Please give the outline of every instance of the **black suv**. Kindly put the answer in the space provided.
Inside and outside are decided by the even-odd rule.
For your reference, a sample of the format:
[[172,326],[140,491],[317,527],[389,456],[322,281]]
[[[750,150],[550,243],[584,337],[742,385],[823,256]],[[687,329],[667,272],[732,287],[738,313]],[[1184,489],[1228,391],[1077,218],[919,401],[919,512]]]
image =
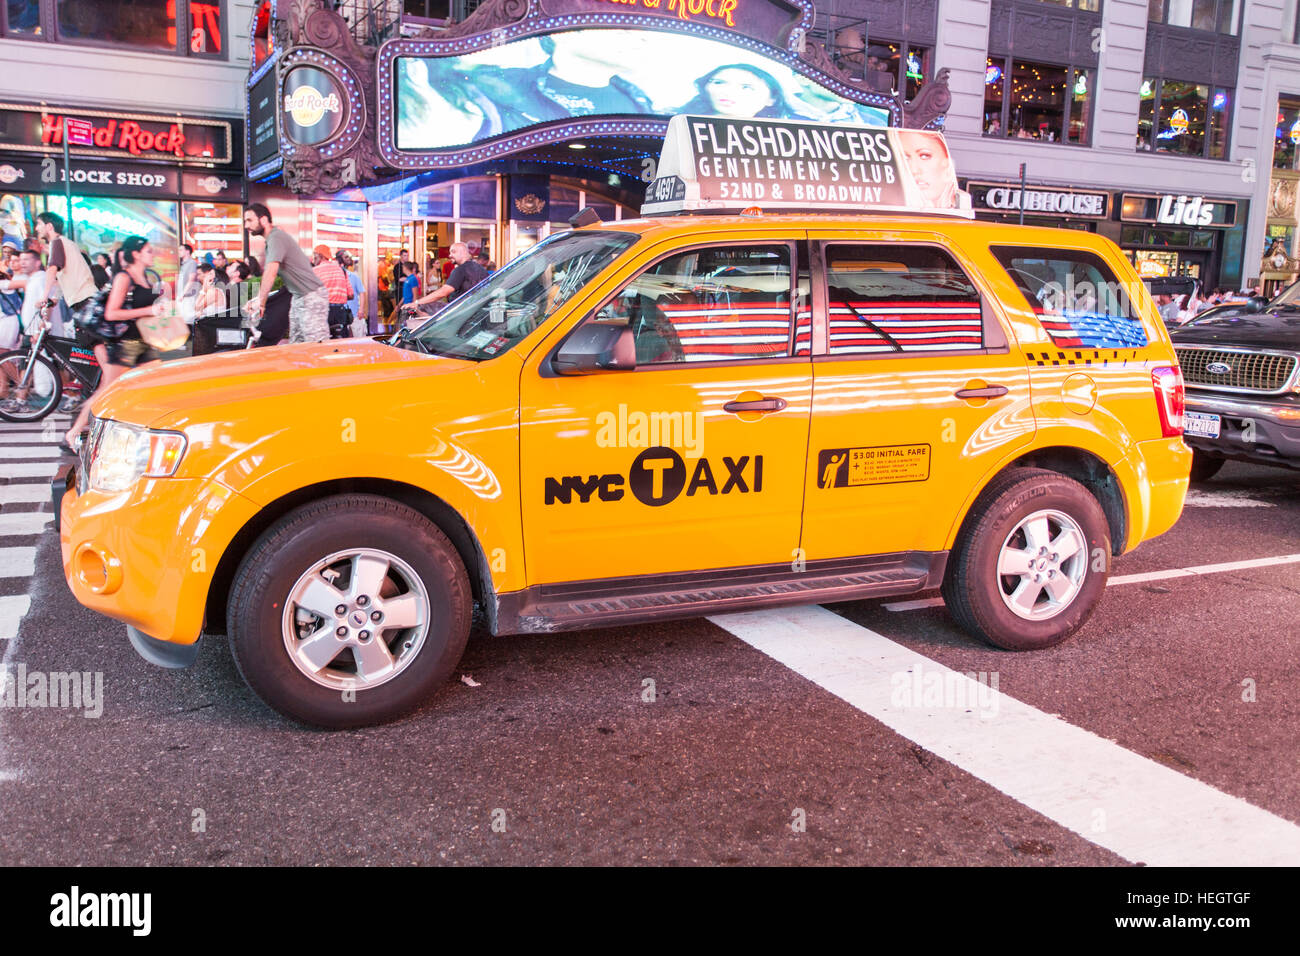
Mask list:
[[1170,331],[1186,385],[1185,441],[1195,452],[1191,475],[1193,481],[1208,481],[1229,458],[1300,469],[1300,281],[1287,288],[1258,312],[1247,306],[1198,319]]

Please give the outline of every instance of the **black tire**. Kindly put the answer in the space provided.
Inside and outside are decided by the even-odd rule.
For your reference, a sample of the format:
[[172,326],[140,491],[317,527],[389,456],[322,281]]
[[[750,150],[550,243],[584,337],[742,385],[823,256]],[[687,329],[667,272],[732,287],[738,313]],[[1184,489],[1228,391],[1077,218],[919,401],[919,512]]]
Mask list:
[[49,376],[53,383],[52,392],[40,397],[41,401],[34,405],[28,405],[19,410],[14,403],[13,384],[21,375],[30,356],[30,351],[21,349],[0,352],[0,374],[6,377],[6,393],[0,400],[0,419],[11,422],[20,423],[40,421],[57,408],[63,392],[61,376],[53,363],[42,354],[36,355],[36,365]]
[[1226,463],[1226,459],[1194,449],[1189,481],[1196,483],[1206,482],[1213,478],[1222,468]]
[[[1099,502],[1082,484],[1057,472],[1033,468],[1013,468],[995,478],[981,494],[965,520],[951,554],[941,590],[950,614],[965,631],[997,647],[1016,651],[1045,649],[1065,641],[1086,623],[1105,588],[1111,552],[1108,523]],[[1075,522],[1086,540],[1083,575],[1076,595],[1056,614],[1041,620],[1029,620],[1014,613],[1001,595],[1011,582],[997,574],[1002,545],[1026,517],[1044,510],[1058,511]]]
[[[285,715],[308,724],[335,730],[388,722],[423,705],[453,671],[462,656],[470,628],[472,608],[471,586],[459,554],[444,534],[423,515],[398,502],[374,495],[345,494],[310,503],[287,514],[264,532],[245,557],[235,575],[227,603],[228,634],[234,660],[247,683],[268,705]],[[349,701],[344,693],[311,680],[290,658],[282,627],[283,607],[300,577],[327,556],[353,548],[380,549],[408,564],[429,595],[428,631],[413,657],[396,675],[375,687],[355,691]],[[405,639],[398,635],[394,647]]]

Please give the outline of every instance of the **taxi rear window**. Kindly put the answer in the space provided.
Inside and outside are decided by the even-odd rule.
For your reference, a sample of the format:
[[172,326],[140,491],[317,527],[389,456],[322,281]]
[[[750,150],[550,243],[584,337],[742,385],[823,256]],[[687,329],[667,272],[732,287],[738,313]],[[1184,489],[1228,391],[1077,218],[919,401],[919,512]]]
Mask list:
[[990,250],[1013,280],[1055,345],[1064,348],[1139,348],[1148,345],[1147,333],[1134,307],[1130,293],[1117,279],[1114,273],[1097,254],[1084,250],[1054,248],[993,246]]

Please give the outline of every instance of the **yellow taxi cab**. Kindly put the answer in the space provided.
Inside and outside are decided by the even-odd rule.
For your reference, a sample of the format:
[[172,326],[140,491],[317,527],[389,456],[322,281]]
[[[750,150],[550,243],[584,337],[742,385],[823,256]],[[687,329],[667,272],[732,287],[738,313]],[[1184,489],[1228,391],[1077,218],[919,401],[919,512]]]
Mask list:
[[128,373],[98,401],[81,463],[57,485],[65,577],[79,602],[126,624],[131,642],[151,662],[180,667],[194,660],[201,633],[225,634],[245,680],[271,707],[307,723],[337,728],[385,721],[419,706],[453,672],[465,646],[476,604],[493,635],[611,626],[775,605],[906,595],[939,588],[953,617],[969,633],[1008,650],[1049,648],[1085,624],[1104,591],[1110,559],[1171,528],[1181,512],[1192,455],[1181,439],[1182,382],[1166,330],[1132,267],[1113,243],[1096,235],[928,215],[744,214],[740,216],[687,215],[583,225],[537,244],[417,329],[392,341],[340,340],[183,360]]

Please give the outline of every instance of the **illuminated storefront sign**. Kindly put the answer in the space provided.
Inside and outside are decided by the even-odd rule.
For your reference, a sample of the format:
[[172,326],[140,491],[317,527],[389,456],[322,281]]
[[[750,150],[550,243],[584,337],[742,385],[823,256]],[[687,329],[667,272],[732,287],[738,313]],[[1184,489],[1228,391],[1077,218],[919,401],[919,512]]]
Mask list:
[[1124,221],[1182,226],[1221,228],[1230,228],[1237,223],[1237,201],[1191,195],[1125,193],[1122,197],[1120,219]]
[[89,123],[92,146],[70,145],[73,155],[163,160],[221,165],[232,161],[232,124],[228,121],[147,114],[128,114],[89,110],[67,110],[22,104],[0,104],[0,150],[54,154],[62,151],[66,119],[83,129]]
[[280,149],[277,122],[278,105],[277,98],[277,75],[274,69],[268,69],[248,91],[247,132],[247,164],[250,175],[259,176],[279,166]]
[[283,140],[279,145],[286,156],[292,156],[296,147],[311,147],[320,151],[323,157],[331,158],[355,144],[363,128],[366,112],[360,85],[351,70],[337,58],[311,48],[299,48],[289,52],[280,62],[279,132]]
[[[1109,209],[1109,193],[1101,191],[1088,191],[1065,188],[1049,188],[1034,186],[1024,189],[1024,211],[1029,214],[1043,214],[1057,217],[1102,219],[1107,217]],[[969,182],[967,186],[975,209],[1006,213],[1019,213],[1021,206],[1021,190],[1018,183]]]
[[[79,195],[98,197],[174,198],[179,195],[240,201],[242,188],[242,177],[227,172],[185,171],[169,166],[126,163],[84,161],[79,159],[71,163],[70,178],[73,191]],[[52,157],[0,162],[0,184],[21,192],[62,192],[64,185],[63,161]]]
[[537,0],[537,15],[494,31],[446,40],[392,40],[382,46],[379,58],[379,146],[384,159],[397,168],[446,168],[583,136],[663,136],[669,117],[681,112],[878,126],[900,125],[899,105],[893,97],[852,87],[800,58],[812,5],[766,0]]

